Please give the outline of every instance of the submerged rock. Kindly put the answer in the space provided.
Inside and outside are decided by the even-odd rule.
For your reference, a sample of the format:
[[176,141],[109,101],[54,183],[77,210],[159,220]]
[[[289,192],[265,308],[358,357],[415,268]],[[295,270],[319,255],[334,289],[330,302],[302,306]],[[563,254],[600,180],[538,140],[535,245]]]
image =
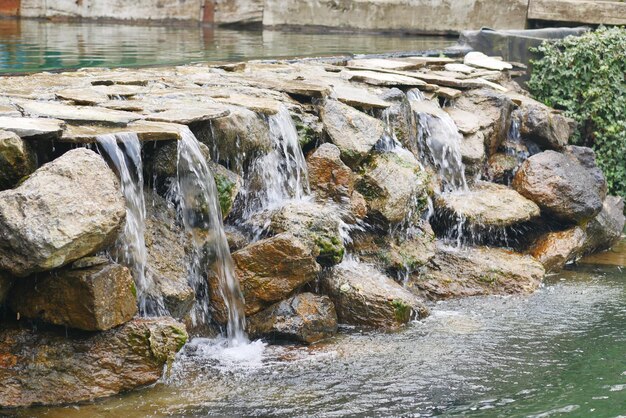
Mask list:
[[589,220],[594,217],[602,210],[602,206],[606,193],[606,184],[602,172],[595,164],[595,154],[591,149],[582,147],[568,146],[563,154],[553,151],[546,151],[532,156],[522,164],[513,181],[513,187],[522,195],[538,204],[544,214],[565,222],[579,223]]
[[331,140],[341,151],[341,158],[350,168],[355,168],[372,150],[374,146],[381,138],[384,132],[383,123],[379,120],[342,103],[334,100],[327,100],[319,113],[325,129]]
[[[244,297],[246,306],[245,313],[251,315],[258,312],[276,302],[286,298],[301,286],[315,279],[321,270],[309,246],[299,238],[287,233],[283,233],[267,239],[256,242],[239,251],[233,253],[233,259]],[[213,303],[219,305],[224,303],[214,299]]]
[[33,273],[57,268],[104,248],[114,240],[125,216],[125,205],[117,179],[101,157],[92,151],[80,148],[68,152],[56,160],[41,167],[16,189],[0,192],[0,268],[22,277]]
[[461,249],[440,246],[434,259],[424,268],[410,277],[409,288],[415,293],[433,299],[444,299],[448,298],[484,295],[499,295],[525,293],[531,293],[538,288],[545,274],[545,270],[541,264],[530,256],[525,256],[503,249],[480,247],[473,247]]
[[390,278],[381,273],[369,265],[350,260],[334,268],[322,278],[322,289],[331,299],[334,303],[340,323],[375,327],[380,328],[395,328],[409,322],[410,320],[427,316],[428,311],[424,304],[416,297]]
[[537,240],[530,249],[529,253],[543,265],[547,272],[552,272],[557,271],[563,268],[567,263],[575,260],[582,255],[584,246],[587,238],[585,231],[581,228],[577,226],[564,231],[558,231],[548,232]]
[[282,340],[294,341],[309,344],[331,337],[337,333],[337,315],[332,301],[327,296],[321,296],[310,293],[303,293],[282,301],[247,319],[249,336],[253,338],[265,338],[271,341]]
[[161,377],[165,364],[169,364],[187,340],[187,334],[183,325],[168,317],[149,319],[136,319],[122,326],[100,333],[91,333],[54,328],[49,330],[40,329],[36,331],[6,324],[0,327],[0,407],[26,407],[34,405],[56,405],[95,400],[154,383]]
[[586,230],[587,240],[585,243],[585,252],[590,253],[609,249],[619,241],[624,230],[626,219],[624,215],[624,202],[623,198],[615,196],[607,196],[603,203],[603,207],[601,212],[587,224]]
[[36,155],[27,143],[14,133],[0,130],[0,190],[4,190],[15,186],[19,180],[35,171],[36,167]]
[[367,202],[369,215],[373,219],[386,223],[394,224],[404,221],[413,216],[417,218],[427,206],[428,192],[428,177],[425,171],[422,171],[416,158],[408,150],[390,153],[376,154],[364,168],[363,173],[357,182],[357,189],[364,197]]
[[127,268],[103,259],[100,264],[83,268],[80,265],[52,272],[18,280],[12,290],[9,299],[9,307],[21,317],[39,319],[52,324],[89,331],[107,330],[131,320],[137,311],[136,292],[131,274]]

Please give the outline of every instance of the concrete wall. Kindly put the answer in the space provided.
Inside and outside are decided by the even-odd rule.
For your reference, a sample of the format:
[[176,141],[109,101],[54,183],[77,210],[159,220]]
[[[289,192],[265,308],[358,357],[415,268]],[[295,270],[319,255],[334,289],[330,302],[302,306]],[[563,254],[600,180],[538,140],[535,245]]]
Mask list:
[[203,18],[205,0],[21,0],[20,13],[21,17],[52,18],[68,18],[130,20],[172,20],[200,22]]
[[244,25],[261,24],[263,18],[264,4],[264,0],[215,0],[215,22],[221,24],[240,24]]
[[441,33],[457,33],[462,30],[489,27],[496,29],[523,29],[526,25],[528,0],[265,0],[263,24],[269,26],[314,26],[344,29],[357,29],[377,31],[391,31]]

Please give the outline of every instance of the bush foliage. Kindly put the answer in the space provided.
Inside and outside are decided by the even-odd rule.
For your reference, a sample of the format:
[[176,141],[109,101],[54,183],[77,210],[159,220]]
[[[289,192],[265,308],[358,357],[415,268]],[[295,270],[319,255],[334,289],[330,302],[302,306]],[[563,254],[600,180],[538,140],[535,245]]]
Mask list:
[[598,164],[605,173],[610,192],[626,197],[626,28],[601,28],[580,37],[568,37],[563,40],[545,42],[536,50],[542,55],[541,59],[533,63],[534,67],[528,86],[532,94],[539,100],[552,107],[564,110],[567,115],[578,122],[578,130],[571,142],[592,147],[596,152]]

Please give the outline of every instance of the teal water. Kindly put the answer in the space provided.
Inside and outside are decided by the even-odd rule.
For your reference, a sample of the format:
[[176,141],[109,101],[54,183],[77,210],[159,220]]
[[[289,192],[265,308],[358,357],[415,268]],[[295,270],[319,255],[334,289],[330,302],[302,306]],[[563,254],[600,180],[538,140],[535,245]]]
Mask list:
[[472,417],[585,417],[613,418],[626,416],[626,272],[617,266],[582,265],[551,277],[539,291],[530,296],[469,298],[435,304],[430,318],[394,333],[344,329],[341,335],[326,343],[310,347],[266,347],[263,352],[259,344],[237,353],[219,352],[210,342],[198,340],[190,344],[178,360],[168,381],[138,392],[114,397],[94,404],[63,408],[44,408],[15,412],[17,416],[74,417],[123,417],[288,416],[337,417],[341,416]]
[[401,51],[418,51],[444,48],[455,43],[455,39],[442,37],[376,35],[372,34],[314,34],[267,31],[241,31],[201,27],[151,26],[140,26],[86,23],[55,23],[31,20],[0,20],[0,73],[28,72],[89,67],[125,67],[155,65],[170,65],[206,61],[234,61],[288,57],[327,56],[345,54],[362,54]]

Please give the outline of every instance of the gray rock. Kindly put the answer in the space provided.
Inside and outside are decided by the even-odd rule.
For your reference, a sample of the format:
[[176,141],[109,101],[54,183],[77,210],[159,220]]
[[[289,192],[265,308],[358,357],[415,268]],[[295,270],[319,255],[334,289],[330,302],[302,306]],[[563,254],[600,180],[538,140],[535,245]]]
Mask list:
[[419,299],[394,281],[369,265],[350,260],[335,267],[322,278],[322,289],[331,299],[334,303],[340,323],[355,325],[369,326],[379,328],[396,328],[416,318],[423,318],[428,314],[428,310]]
[[513,181],[512,185],[519,193],[538,204],[542,212],[559,220],[567,222],[580,223],[594,218],[602,209],[603,202],[606,195],[606,184],[602,172],[595,164],[595,155],[591,149],[582,147],[567,146],[564,153],[552,151],[546,151],[532,156],[522,164]]
[[397,152],[378,154],[374,155],[363,169],[363,173],[357,182],[356,188],[364,197],[367,202],[369,215],[373,219],[385,223],[395,224],[404,221],[409,217],[414,216],[418,218],[427,205],[428,190],[428,177],[425,171],[421,170],[418,160],[408,151],[401,150]]
[[249,337],[254,338],[264,338],[271,341],[282,340],[294,341],[307,344],[311,344],[333,336],[337,331],[337,315],[332,301],[327,296],[321,296],[310,293],[302,293],[280,302],[261,312],[247,319]]
[[32,173],[36,168],[36,156],[30,146],[15,133],[7,131],[0,131],[0,190],[11,188],[17,184],[20,179]]
[[9,299],[9,307],[21,317],[39,319],[52,324],[90,331],[98,331],[107,330],[131,320],[137,311],[136,292],[131,274],[127,268],[117,264],[109,263],[108,264],[78,269],[67,268],[49,273],[41,274],[18,280],[12,289]]
[[104,248],[114,240],[125,216],[125,205],[117,178],[99,155],[85,148],[71,150],[56,160],[41,167],[16,189],[0,192],[0,268],[22,277],[33,273],[57,268]]
[[487,295],[525,294],[535,291],[540,285],[545,273],[543,266],[532,257],[520,255],[504,249],[481,247],[471,247],[463,249],[450,248],[440,245],[435,258],[423,269],[411,275],[409,282],[409,288],[415,293],[431,299],[444,299],[456,297]]
[[12,117],[6,116],[0,116],[0,129],[16,133],[19,136],[23,138],[39,138],[44,137],[55,138],[59,138],[63,132],[64,122],[58,119],[38,118]]
[[624,230],[626,220],[624,214],[624,202],[623,198],[615,196],[607,196],[603,203],[603,207],[601,212],[587,224],[586,230],[587,240],[585,243],[585,252],[590,253],[609,249],[619,241]]
[[327,100],[319,113],[325,129],[332,142],[340,149],[342,159],[350,168],[355,168],[372,150],[374,146],[381,138],[384,131],[383,123],[379,120],[342,103],[334,100]]
[[567,144],[572,133],[570,119],[567,118],[544,105],[538,103],[535,105],[529,105],[522,107],[521,114],[521,122],[520,131],[523,137],[531,140],[544,149],[562,150]]
[[33,331],[32,327],[22,328],[5,324],[0,327],[0,351],[3,355],[0,371],[0,407],[14,408],[36,405],[57,405],[95,400],[155,383],[164,372],[164,365],[171,364],[175,355],[187,340],[187,334],[183,325],[168,317],[148,319],[136,319],[121,326],[101,333],[89,333],[57,329]]
[[26,115],[58,119],[79,124],[87,123],[92,124],[100,124],[120,126],[124,126],[131,122],[140,119],[140,115],[134,113],[90,106],[71,106],[59,102],[47,101],[20,101],[18,105]]

